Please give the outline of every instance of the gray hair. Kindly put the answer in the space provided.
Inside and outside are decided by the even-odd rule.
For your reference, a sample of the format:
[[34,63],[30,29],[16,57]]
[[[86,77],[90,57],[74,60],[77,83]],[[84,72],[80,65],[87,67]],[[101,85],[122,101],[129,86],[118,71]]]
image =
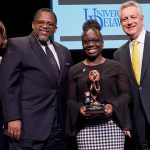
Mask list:
[[140,4],[134,1],[126,1],[128,2],[124,2],[120,7],[119,13],[119,17],[121,17],[121,11],[125,8],[132,6],[136,7],[138,10],[141,16],[142,14],[143,16],[142,10]]

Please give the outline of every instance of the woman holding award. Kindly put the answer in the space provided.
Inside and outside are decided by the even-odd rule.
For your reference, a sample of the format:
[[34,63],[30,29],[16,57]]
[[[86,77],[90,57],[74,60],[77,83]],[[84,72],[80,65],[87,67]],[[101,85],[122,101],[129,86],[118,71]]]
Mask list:
[[130,96],[128,78],[125,72],[119,63],[113,60],[107,59],[102,56],[102,49],[104,44],[102,35],[100,31],[99,23],[95,20],[88,20],[83,26],[82,43],[86,58],[85,60],[71,67],[69,74],[69,86],[68,99],[67,106],[68,104],[67,121],[67,134],[70,136],[76,136],[78,150],[117,150],[124,150],[125,135],[130,136],[130,131],[131,127],[129,111],[128,104],[130,100]]

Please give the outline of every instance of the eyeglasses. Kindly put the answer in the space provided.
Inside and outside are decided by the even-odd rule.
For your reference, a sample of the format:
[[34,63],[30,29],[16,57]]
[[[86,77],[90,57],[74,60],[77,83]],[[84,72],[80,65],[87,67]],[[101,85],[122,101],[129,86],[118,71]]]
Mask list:
[[45,23],[48,28],[55,27],[57,25],[55,24],[50,22],[46,22],[42,20],[33,21],[38,24],[37,25],[41,27],[45,25]]
[[95,44],[99,44],[97,43],[102,42],[102,39],[96,38],[98,39],[89,39],[83,40],[83,44],[87,45],[91,44],[89,43],[91,42]]

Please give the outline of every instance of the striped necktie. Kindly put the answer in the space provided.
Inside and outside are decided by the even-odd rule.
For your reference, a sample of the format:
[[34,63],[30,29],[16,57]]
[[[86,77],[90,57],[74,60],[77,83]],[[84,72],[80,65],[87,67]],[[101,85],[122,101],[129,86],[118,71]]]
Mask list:
[[58,65],[54,56],[51,50],[49,48],[47,44],[45,47],[45,49],[46,53],[49,60],[53,66],[55,70],[56,76],[59,77],[60,70],[59,69]]
[[136,41],[133,42],[132,51],[132,65],[136,80],[138,84],[139,86],[140,84],[140,56],[138,48],[138,42]]

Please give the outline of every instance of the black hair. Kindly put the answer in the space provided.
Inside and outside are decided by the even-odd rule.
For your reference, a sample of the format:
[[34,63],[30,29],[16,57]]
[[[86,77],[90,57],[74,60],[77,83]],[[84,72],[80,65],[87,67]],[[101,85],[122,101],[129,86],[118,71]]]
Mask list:
[[83,32],[85,32],[90,29],[96,29],[100,31],[101,30],[101,26],[100,25],[97,21],[98,20],[87,20],[83,25],[82,30],[83,28]]
[[89,30],[93,30],[95,32],[99,33],[102,40],[103,42],[103,37],[101,33],[101,27],[97,20],[87,20],[83,25],[82,29],[83,29],[82,37],[83,39],[83,35]]
[[56,15],[51,9],[47,8],[41,8],[35,13],[34,17],[34,21],[36,21],[37,16],[42,12],[48,12],[54,16],[55,20],[55,24],[57,24],[57,16]]

